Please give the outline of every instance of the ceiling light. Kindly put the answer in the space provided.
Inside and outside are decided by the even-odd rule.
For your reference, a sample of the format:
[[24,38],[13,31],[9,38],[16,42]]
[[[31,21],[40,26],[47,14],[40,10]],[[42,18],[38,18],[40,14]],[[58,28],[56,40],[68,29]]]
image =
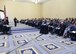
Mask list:
[[40,0],[32,0],[32,2],[36,3],[36,4],[40,2]]

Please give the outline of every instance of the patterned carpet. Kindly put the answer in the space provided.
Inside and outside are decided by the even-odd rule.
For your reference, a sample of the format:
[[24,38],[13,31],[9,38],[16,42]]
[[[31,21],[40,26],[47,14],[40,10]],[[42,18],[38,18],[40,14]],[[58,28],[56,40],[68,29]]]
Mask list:
[[[16,27],[12,27],[12,31],[12,35],[0,35],[0,54],[76,54],[76,41],[72,41],[68,38],[65,39],[65,38],[57,36],[58,35],[51,35],[50,33],[45,35],[45,34],[42,35],[38,32],[40,31],[35,28],[31,29],[29,28],[33,28],[32,27],[25,25],[24,26],[23,30],[25,27],[26,32],[25,32],[22,30],[23,31],[19,30],[13,30],[14,28],[17,29],[16,28],[20,29],[18,28],[22,29],[22,28],[18,26]],[[21,23],[20,25],[22,26]],[[39,38],[36,38],[37,37]]]

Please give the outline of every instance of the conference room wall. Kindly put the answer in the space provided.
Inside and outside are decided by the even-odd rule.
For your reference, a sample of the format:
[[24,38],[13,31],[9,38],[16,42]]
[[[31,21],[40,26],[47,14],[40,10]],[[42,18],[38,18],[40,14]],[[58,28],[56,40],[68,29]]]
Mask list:
[[0,10],[4,10],[4,5],[5,1],[1,0],[0,1]]
[[40,18],[41,16],[41,5],[40,4],[36,4],[29,2],[22,2],[8,1],[2,1],[2,6],[0,3],[1,6],[0,7],[2,10],[5,4],[6,8],[7,16],[8,16],[10,21],[13,20],[14,17],[17,17],[20,21],[20,19],[31,18]]
[[60,18],[64,19],[68,17],[76,17],[76,0],[51,0],[47,2],[46,1],[43,5],[42,3],[42,16],[45,17],[56,18]]

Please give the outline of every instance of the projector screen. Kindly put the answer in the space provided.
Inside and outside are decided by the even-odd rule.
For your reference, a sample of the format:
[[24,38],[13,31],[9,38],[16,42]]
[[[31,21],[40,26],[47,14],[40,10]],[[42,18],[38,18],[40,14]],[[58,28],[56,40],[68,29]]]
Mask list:
[[5,17],[4,18],[5,15],[3,14],[5,13],[0,11],[0,19],[4,19]]

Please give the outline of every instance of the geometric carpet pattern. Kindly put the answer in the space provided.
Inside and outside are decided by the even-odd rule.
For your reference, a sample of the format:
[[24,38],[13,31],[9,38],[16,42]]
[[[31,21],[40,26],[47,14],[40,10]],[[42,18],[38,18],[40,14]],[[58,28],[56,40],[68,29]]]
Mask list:
[[[60,36],[60,37],[56,35],[53,35],[49,33],[50,34],[45,34],[41,35],[38,30],[34,30],[36,31],[29,32],[28,30],[28,32],[22,31],[24,32],[20,31],[22,32],[18,31],[21,33],[15,33],[14,30],[12,35],[0,35],[0,54],[76,54],[76,41],[71,41],[70,38],[64,38]],[[26,27],[25,25],[24,29]],[[22,25],[21,26],[22,28]],[[28,29],[28,26],[27,27]],[[39,38],[36,38],[37,37]]]
[[11,35],[7,36],[9,35],[1,35],[0,38],[0,54],[7,54],[5,53],[9,52],[9,54],[76,54],[76,42],[74,41],[72,41],[68,38],[65,39],[65,38],[60,37],[56,35],[51,35],[50,33],[46,35],[43,34],[43,35],[37,38],[35,38],[41,34],[37,31],[38,32],[32,32],[22,33],[18,33]]

